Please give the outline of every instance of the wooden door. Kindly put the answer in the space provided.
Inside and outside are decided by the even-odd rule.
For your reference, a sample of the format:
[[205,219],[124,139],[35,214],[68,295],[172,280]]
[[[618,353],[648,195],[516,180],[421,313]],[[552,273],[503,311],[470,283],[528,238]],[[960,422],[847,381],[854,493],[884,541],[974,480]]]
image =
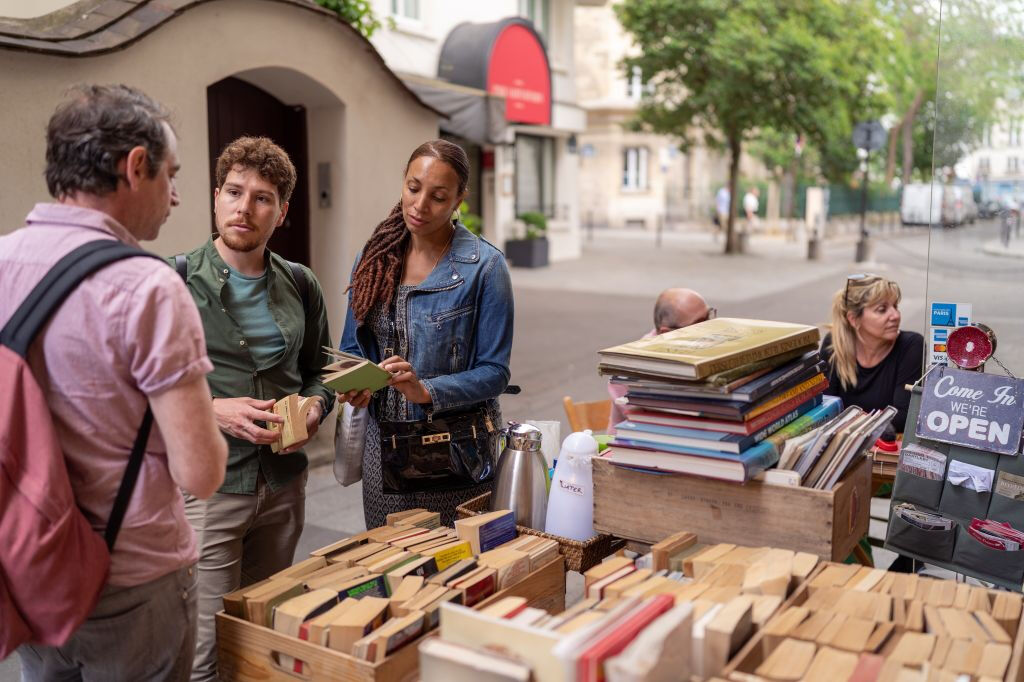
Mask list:
[[[234,77],[229,77],[207,87],[210,168],[211,187],[216,185],[215,167],[217,158],[226,145],[240,136],[266,136],[282,147],[289,155],[297,171],[297,180],[285,221],[275,232],[268,245],[270,249],[288,260],[310,265],[309,190],[306,113],[305,107],[298,105],[286,105],[262,89]],[[211,215],[212,220],[212,193],[211,189]],[[212,222],[213,231],[217,226]]]

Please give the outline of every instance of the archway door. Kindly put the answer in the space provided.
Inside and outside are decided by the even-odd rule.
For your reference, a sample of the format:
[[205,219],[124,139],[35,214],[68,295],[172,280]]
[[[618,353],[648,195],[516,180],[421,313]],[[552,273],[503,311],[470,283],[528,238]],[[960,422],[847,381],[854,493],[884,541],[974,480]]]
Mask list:
[[228,143],[243,135],[270,137],[287,152],[296,168],[298,177],[285,221],[275,232],[268,245],[270,249],[288,260],[310,265],[309,186],[307,155],[307,131],[305,107],[285,104],[267,92],[238,78],[229,77],[211,85],[207,89],[211,189],[216,185],[215,167],[217,157]]

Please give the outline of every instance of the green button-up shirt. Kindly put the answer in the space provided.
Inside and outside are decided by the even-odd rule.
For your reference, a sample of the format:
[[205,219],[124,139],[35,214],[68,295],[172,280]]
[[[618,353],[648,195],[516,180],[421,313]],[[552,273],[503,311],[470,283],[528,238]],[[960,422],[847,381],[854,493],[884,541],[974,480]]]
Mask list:
[[[211,238],[206,244],[187,254],[188,272],[187,285],[197,305],[204,327],[208,355],[215,368],[208,378],[213,398],[251,397],[262,400],[279,399],[292,393],[308,396],[320,396],[324,401],[323,419],[333,407],[334,393],[321,383],[321,369],[329,360],[321,347],[332,345],[321,286],[310,270],[305,268],[308,285],[308,310],[304,310],[302,296],[292,276],[288,262],[266,250],[268,301],[271,314],[285,341],[285,350],[276,361],[262,369],[257,367],[241,328],[224,304],[224,289],[231,272],[219,254]],[[287,455],[274,454],[269,447],[226,435],[229,445],[227,472],[220,492],[250,494],[255,493],[258,474],[261,470],[271,490],[279,489],[305,470],[309,461],[302,451]]]

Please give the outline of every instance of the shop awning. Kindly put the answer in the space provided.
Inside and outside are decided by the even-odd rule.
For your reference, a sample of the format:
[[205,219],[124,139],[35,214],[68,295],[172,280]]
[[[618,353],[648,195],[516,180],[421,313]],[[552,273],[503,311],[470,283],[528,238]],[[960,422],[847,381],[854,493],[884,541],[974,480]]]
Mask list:
[[447,115],[447,119],[442,119],[440,126],[442,131],[482,145],[503,143],[505,139],[507,123],[505,115],[505,98],[489,94],[483,90],[458,85],[437,80],[402,74],[402,80],[423,102]]

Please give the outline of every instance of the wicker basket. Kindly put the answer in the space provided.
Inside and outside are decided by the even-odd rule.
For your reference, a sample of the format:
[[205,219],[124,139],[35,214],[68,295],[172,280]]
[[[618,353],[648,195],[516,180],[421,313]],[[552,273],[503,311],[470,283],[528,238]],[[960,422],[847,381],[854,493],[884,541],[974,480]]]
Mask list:
[[[606,557],[612,554],[625,546],[626,541],[610,535],[601,534],[587,541],[579,541],[539,531],[517,524],[518,533],[546,538],[558,542],[560,554],[564,557],[567,569],[581,573],[598,564]],[[490,492],[469,500],[456,508],[457,518],[468,518],[489,511]]]

